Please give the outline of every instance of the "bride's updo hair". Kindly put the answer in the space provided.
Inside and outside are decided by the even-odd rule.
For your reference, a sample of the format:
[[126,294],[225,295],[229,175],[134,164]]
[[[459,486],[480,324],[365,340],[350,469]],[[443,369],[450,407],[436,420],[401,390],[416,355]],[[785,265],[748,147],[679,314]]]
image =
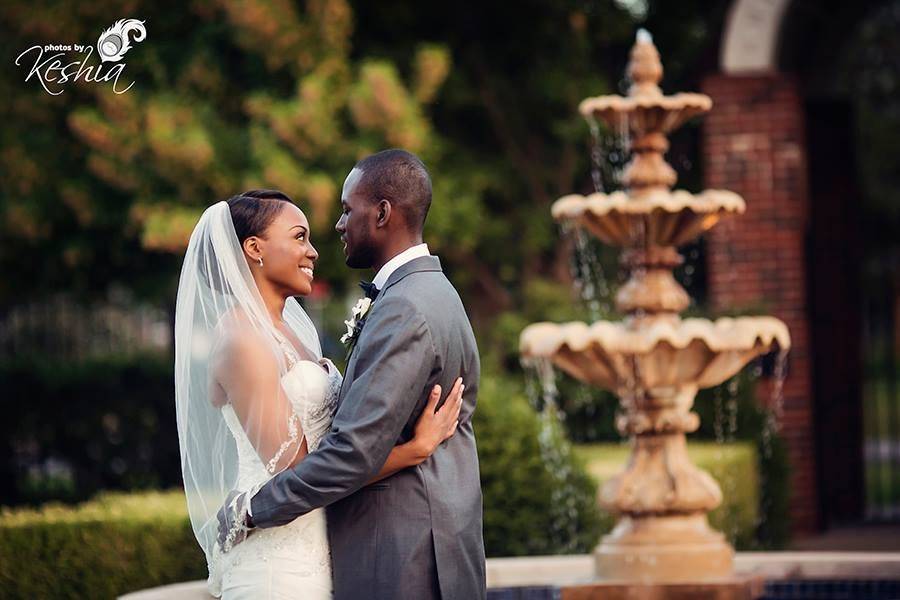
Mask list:
[[[293,203],[286,194],[276,190],[252,190],[230,197],[227,202],[235,232],[241,246],[246,239],[252,236],[261,236],[283,208],[285,203]],[[216,251],[214,244],[200,244],[197,249],[200,280],[203,286],[215,293],[231,295],[231,287],[218,267],[219,261],[214,255]]]
[[277,216],[284,206],[283,202],[294,203],[287,195],[277,190],[250,190],[227,199],[235,231],[241,245],[248,237],[257,236],[261,237],[263,233]]

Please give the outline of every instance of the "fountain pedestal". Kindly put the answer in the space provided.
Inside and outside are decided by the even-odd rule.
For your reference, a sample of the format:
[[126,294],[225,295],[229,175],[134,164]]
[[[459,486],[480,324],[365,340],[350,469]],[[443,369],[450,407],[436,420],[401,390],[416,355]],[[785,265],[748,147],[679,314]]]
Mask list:
[[624,413],[616,420],[619,433],[632,437],[633,449],[627,468],[602,486],[599,501],[606,509],[623,516],[610,534],[604,537],[595,552],[597,576],[610,579],[642,580],[652,571],[654,580],[674,582],[728,577],[732,572],[733,551],[722,534],[710,528],[705,514],[721,504],[722,494],[719,486],[711,476],[694,465],[688,456],[685,434],[697,430],[700,418],[690,410],[697,390],[692,386],[668,387],[639,394],[620,392]]
[[732,575],[734,552],[722,534],[710,528],[705,513],[686,515],[673,514],[662,516],[622,517],[612,532],[605,536],[595,551],[596,574],[602,579],[611,580],[644,581],[649,579],[648,573],[653,572],[652,581],[685,582],[724,579]]

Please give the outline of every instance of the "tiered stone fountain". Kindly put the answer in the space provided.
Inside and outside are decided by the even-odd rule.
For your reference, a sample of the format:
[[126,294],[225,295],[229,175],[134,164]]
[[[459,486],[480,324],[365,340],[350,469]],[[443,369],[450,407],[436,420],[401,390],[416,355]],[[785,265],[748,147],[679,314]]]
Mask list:
[[706,514],[721,504],[723,494],[713,477],[693,465],[686,451],[686,434],[697,430],[700,418],[690,410],[697,390],[723,383],[755,357],[776,349],[786,352],[791,342],[785,324],[771,316],[715,319],[680,318],[679,313],[689,306],[690,298],[671,271],[683,261],[676,249],[714,226],[721,218],[745,211],[744,199],[729,191],[710,190],[697,194],[672,189],[677,175],[663,157],[668,148],[667,134],[690,118],[711,110],[711,98],[698,94],[663,95],[658,85],[663,73],[659,55],[648,33],[641,31],[632,50],[627,73],[632,83],[628,97],[606,96],[584,99],[579,110],[590,122],[602,121],[614,131],[628,131],[633,158],[622,175],[623,192],[563,196],[551,207],[555,220],[585,229],[604,243],[625,248],[620,261],[631,276],[614,297],[616,308],[627,316],[622,322],[569,323],[565,324],[540,323],[529,326],[521,335],[520,348],[524,360],[547,361],[585,383],[614,391],[620,399],[622,412],[617,421],[618,432],[631,439],[632,453],[625,470],[604,484],[600,492],[600,504],[620,517],[614,531],[602,539],[594,554],[598,582],[674,583],[687,582],[733,585],[733,549],[722,534],[710,528]]

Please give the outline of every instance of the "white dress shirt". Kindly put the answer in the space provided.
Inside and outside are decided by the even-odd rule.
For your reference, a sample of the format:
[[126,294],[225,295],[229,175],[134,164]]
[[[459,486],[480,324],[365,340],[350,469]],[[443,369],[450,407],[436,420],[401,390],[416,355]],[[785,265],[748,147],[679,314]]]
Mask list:
[[411,247],[392,258],[380,268],[372,282],[378,290],[382,290],[393,272],[406,263],[418,258],[431,255],[427,244],[424,243]]

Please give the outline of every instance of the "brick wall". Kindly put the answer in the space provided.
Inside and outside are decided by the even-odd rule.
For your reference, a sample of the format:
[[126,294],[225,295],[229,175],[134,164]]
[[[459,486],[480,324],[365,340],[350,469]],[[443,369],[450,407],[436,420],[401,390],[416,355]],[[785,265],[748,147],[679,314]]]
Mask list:
[[[725,189],[741,194],[748,205],[745,215],[721,223],[707,235],[708,289],[713,308],[747,308],[781,318],[789,327],[793,342],[784,389],[782,434],[787,442],[792,470],[791,524],[796,535],[818,530],[811,380],[804,246],[808,217],[808,199],[803,104],[796,83],[786,75],[746,77],[715,75],[705,79],[701,89],[713,99],[713,111],[705,117],[703,133],[704,186]],[[761,387],[762,398],[769,398],[768,381]]]

